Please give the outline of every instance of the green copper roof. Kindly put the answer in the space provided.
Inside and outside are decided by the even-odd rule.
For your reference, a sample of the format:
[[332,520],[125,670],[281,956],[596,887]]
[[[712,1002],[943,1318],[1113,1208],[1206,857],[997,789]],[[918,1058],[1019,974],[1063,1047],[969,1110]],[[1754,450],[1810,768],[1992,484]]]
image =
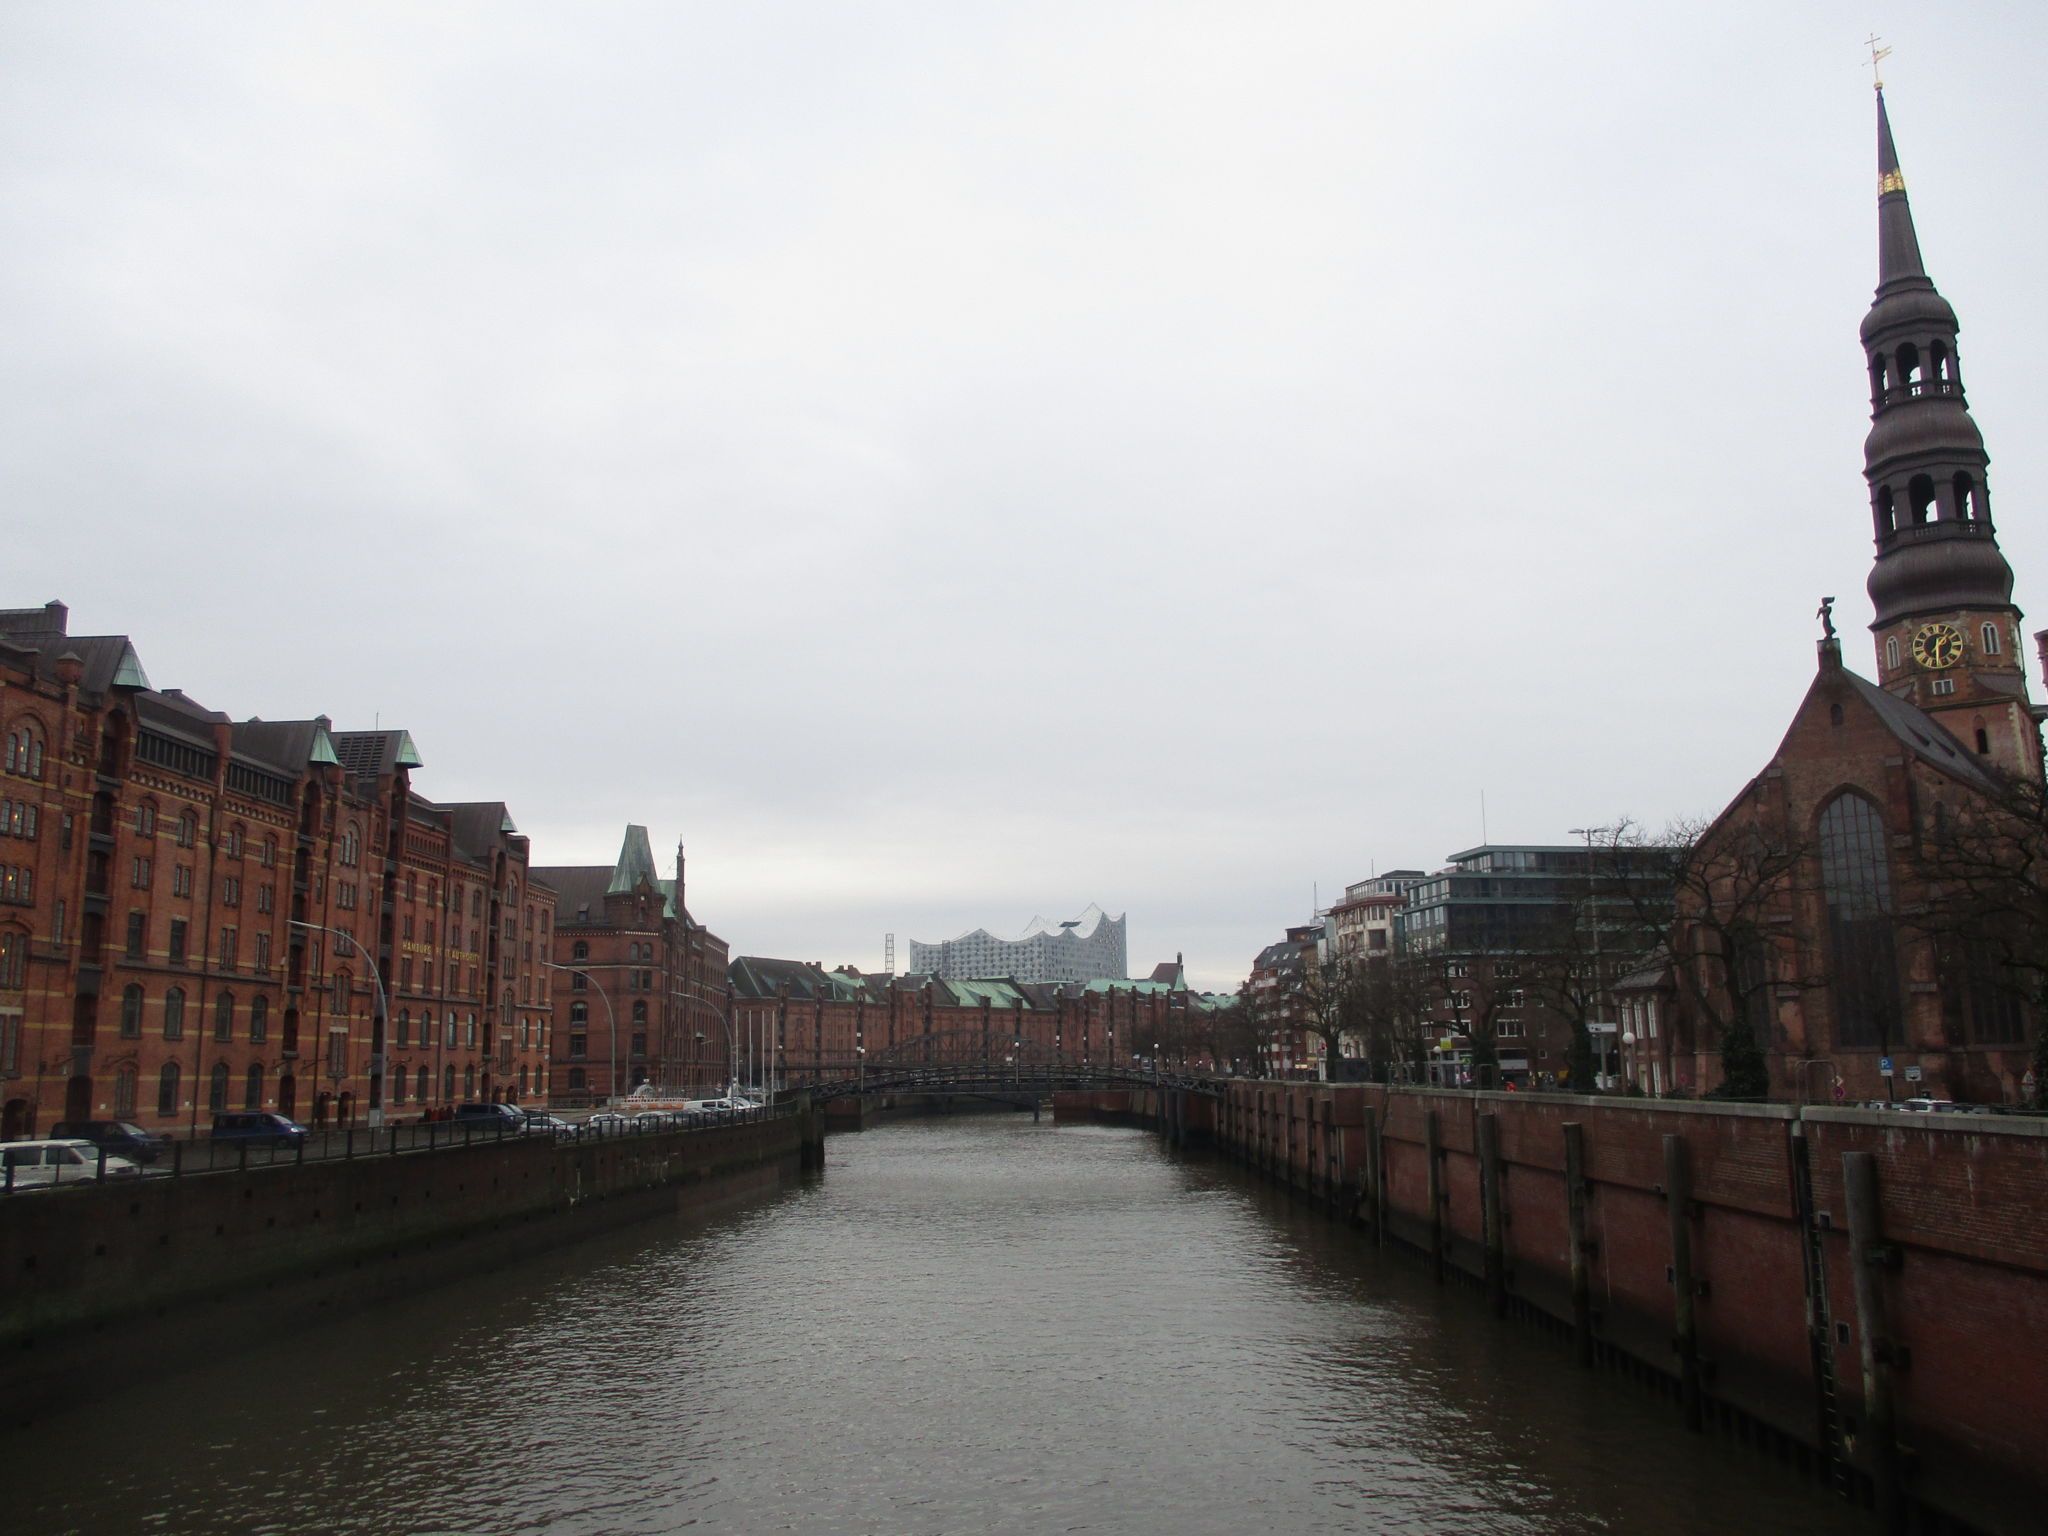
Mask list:
[[151,685],[144,672],[138,655],[132,645],[124,642],[122,652],[110,685],[149,689]]
[[328,732],[324,727],[316,726],[313,743],[308,759],[309,764],[339,766],[340,761]]
[[395,754],[395,767],[414,768],[425,766],[409,733],[401,730]]
[[640,825],[628,825],[608,894],[629,894],[637,889],[643,880],[658,888],[660,883],[655,867],[647,828]]

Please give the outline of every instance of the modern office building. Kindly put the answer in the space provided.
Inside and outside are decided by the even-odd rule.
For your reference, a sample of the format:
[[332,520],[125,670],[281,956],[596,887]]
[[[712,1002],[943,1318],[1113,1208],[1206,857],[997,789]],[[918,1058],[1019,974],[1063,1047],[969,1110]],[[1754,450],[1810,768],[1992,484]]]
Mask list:
[[953,980],[1001,977],[1032,983],[1079,982],[1126,979],[1128,966],[1125,914],[1112,918],[1092,903],[1078,918],[1057,923],[1036,916],[1017,939],[1001,940],[982,928],[939,943],[910,942],[910,970]]

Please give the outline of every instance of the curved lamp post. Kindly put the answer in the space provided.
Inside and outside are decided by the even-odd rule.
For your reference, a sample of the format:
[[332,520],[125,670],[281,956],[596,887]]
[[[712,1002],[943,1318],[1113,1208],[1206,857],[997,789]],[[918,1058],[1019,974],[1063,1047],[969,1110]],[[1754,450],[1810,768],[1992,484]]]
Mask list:
[[544,960],[542,965],[583,977],[596,992],[606,1009],[610,1036],[609,1066],[607,1104],[617,1099],[617,1039],[616,1016],[605,989],[591,975],[587,966],[566,965]]
[[[345,929],[293,919],[288,921],[291,927],[324,933],[352,948],[361,958],[370,972],[374,985],[375,1011],[373,1022],[373,1042],[382,1041],[388,1027],[388,1000],[381,973],[371,953]],[[384,1115],[382,1104],[386,1073],[379,1058],[387,1053],[373,1050],[372,1061],[378,1088],[373,1096],[376,1102],[366,1110],[366,1117],[371,1128],[382,1127]]]

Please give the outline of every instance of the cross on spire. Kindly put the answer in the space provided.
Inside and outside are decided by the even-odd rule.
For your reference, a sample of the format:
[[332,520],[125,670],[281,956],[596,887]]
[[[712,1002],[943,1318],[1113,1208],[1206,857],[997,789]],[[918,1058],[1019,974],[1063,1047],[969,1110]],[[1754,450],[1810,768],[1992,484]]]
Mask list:
[[1874,88],[1881,92],[1884,84],[1879,69],[1882,59],[1888,56],[1893,50],[1888,46],[1880,46],[1882,39],[1874,33],[1865,39],[1871,54],[1870,60],[1874,79]]

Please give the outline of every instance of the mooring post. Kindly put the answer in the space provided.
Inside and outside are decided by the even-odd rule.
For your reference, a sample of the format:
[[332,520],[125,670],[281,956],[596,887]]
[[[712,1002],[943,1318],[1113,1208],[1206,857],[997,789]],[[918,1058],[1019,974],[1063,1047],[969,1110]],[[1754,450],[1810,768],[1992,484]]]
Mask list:
[[1373,1191],[1377,1149],[1377,1112],[1370,1105],[1362,1109],[1361,1124],[1361,1159],[1353,1214],[1354,1222],[1374,1230],[1376,1242],[1376,1211],[1373,1206]]
[[1369,1197],[1371,1201],[1373,1234],[1375,1246],[1384,1246],[1388,1206],[1388,1182],[1385,1160],[1385,1137],[1383,1120],[1376,1116],[1368,1137],[1368,1151],[1371,1162],[1371,1182]]
[[1699,1368],[1696,1307],[1697,1285],[1693,1270],[1691,1236],[1691,1200],[1687,1143],[1680,1134],[1665,1134],[1663,1140],[1671,1251],[1671,1281],[1673,1297],[1674,1348],[1679,1360],[1681,1393],[1687,1429],[1701,1431],[1704,1421]]
[[1587,1232],[1587,1186],[1585,1174],[1583,1124],[1578,1122],[1563,1123],[1570,1276],[1575,1351],[1580,1365],[1591,1366],[1594,1360],[1590,1274],[1590,1248]]
[[1507,1309],[1507,1294],[1504,1240],[1503,1192],[1500,1161],[1498,1116],[1490,1112],[1475,1117],[1480,1168],[1484,1254],[1483,1267],[1485,1284],[1490,1303],[1496,1316],[1505,1317]]
[[1849,1152],[1843,1158],[1845,1200],[1849,1227],[1849,1251],[1863,1384],[1864,1405],[1862,1438],[1870,1445],[1869,1469],[1872,1478],[1874,1510],[1884,1531],[1896,1533],[1905,1530],[1905,1502],[1903,1496],[1892,1375],[1901,1354],[1888,1333],[1879,1271],[1897,1257],[1883,1239],[1875,1154],[1868,1152]]
[[1425,1144],[1427,1163],[1427,1195],[1429,1207],[1428,1220],[1432,1270],[1436,1280],[1442,1284],[1446,1275],[1444,1236],[1442,1159],[1439,1114],[1434,1108],[1425,1114]]

